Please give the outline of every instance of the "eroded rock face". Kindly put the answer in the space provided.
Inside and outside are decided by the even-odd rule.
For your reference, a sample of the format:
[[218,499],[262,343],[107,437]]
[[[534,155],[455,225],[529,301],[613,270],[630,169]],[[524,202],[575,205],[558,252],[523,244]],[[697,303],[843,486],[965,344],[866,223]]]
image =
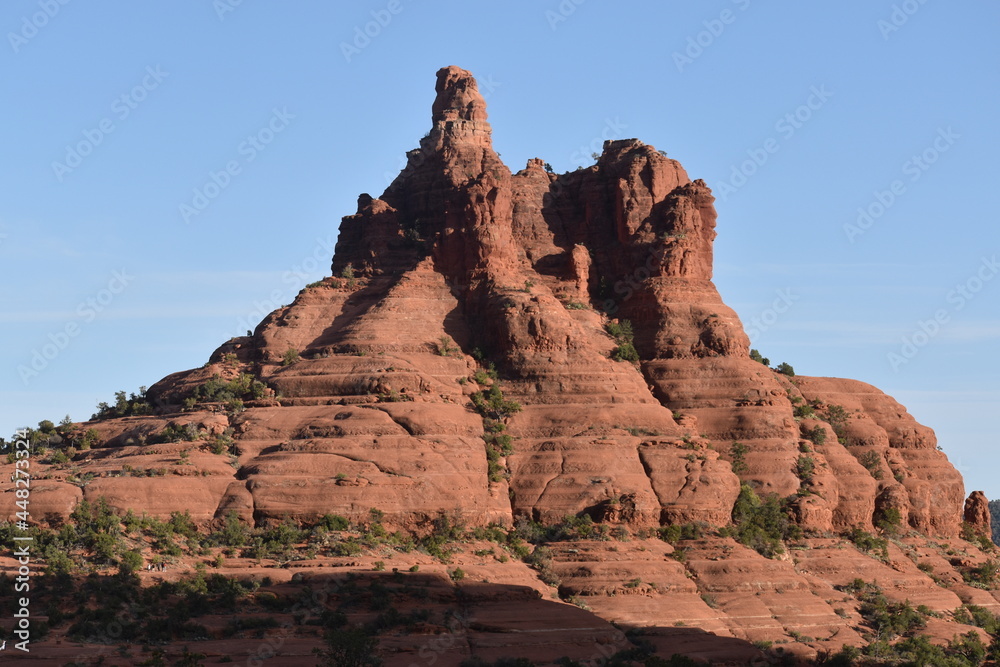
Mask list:
[[981,536],[992,539],[992,525],[991,516],[988,499],[982,491],[974,491],[965,502],[964,511],[964,521],[970,525],[975,533]]
[[[554,522],[569,514],[638,527],[697,521],[726,525],[742,481],[763,494],[794,495],[797,521],[813,531],[873,529],[873,520],[893,509],[906,525],[931,535],[956,536],[966,512],[979,530],[984,524],[981,498],[964,510],[961,478],[938,449],[932,431],[916,423],[900,405],[874,388],[851,380],[782,376],[748,357],[748,339],[736,314],[724,304],[711,280],[716,215],[709,186],[691,179],[678,162],[635,139],[608,141],[595,165],[562,175],[549,174],[538,158],[513,175],[493,151],[485,104],[471,73],[452,66],[439,71],[430,131],[399,176],[378,199],[361,194],[356,214],[344,217],[333,263],[334,277],[302,291],[293,303],[268,315],[252,335],[223,344],[207,367],[169,376],[150,390],[161,415],[99,424],[111,446],[140,442],[172,423],[214,434],[232,428],[239,469],[208,465],[208,476],[169,475],[145,506],[159,512],[157,499],[181,498],[196,517],[209,518],[233,509],[258,521],[291,515],[307,521],[330,511],[355,517],[377,507],[397,525],[415,528],[447,511],[472,524],[512,524],[518,515]],[[470,394],[485,389],[472,376],[493,363],[505,395],[524,408],[504,419],[514,449],[490,469],[482,419],[472,408]],[[244,372],[267,384],[239,415],[179,412],[182,401],[216,374],[229,381]],[[629,321],[639,362],[615,361],[619,342],[604,332],[606,323]],[[135,482],[118,478],[89,485],[83,496],[102,493],[125,505]],[[848,417],[837,429],[800,411],[805,406],[840,406]],[[82,465],[105,470],[107,458],[84,454]],[[733,472],[734,442],[746,450]],[[149,457],[148,447],[130,453]]]
[[[409,164],[380,197],[360,195],[357,212],[344,218],[332,265],[334,277],[303,289],[293,303],[268,315],[251,335],[226,342],[203,368],[170,375],[150,389],[155,415],[93,422],[103,444],[76,457],[77,474],[96,477],[82,488],[55,479],[37,491],[47,513],[64,517],[80,498],[106,497],[112,505],[162,516],[181,509],[203,524],[233,512],[248,521],[315,520],[328,512],[363,521],[374,507],[391,527],[422,531],[444,513],[469,525],[513,525],[519,516],[552,523],[574,514],[634,531],[692,522],[726,526],[742,484],[790,499],[796,521],[814,535],[874,528],[878,519],[898,516],[902,528],[945,538],[958,536],[963,519],[984,535],[991,532],[986,498],[977,491],[965,503],[961,477],[937,448],[934,434],[878,389],[854,380],[784,376],[751,359],[742,325],[711,283],[716,216],[710,187],[690,178],[678,162],[635,139],[607,142],[596,164],[567,174],[553,175],[538,158],[513,174],[493,151],[485,104],[470,73],[452,66],[439,71],[430,132],[409,155]],[[770,617],[778,633],[799,623],[781,600],[796,597],[827,635],[844,624],[824,600],[856,575],[858,553],[823,543],[800,565],[771,562],[727,539],[700,543],[686,572],[663,545],[608,561],[600,541],[555,554],[568,590],[584,595],[637,592],[621,586],[619,569],[685,597],[682,605],[650,592],[640,608],[596,597],[592,607],[606,618],[671,625],[703,616],[702,628],[747,639],[775,638],[751,619]],[[470,397],[496,383],[522,408],[496,414],[513,444],[490,461],[487,424]],[[237,382],[241,376],[262,382],[237,405],[197,389],[209,382]],[[941,593],[911,562],[892,553],[938,609],[958,605],[955,593]],[[630,361],[627,336],[606,333],[608,323],[631,324],[638,361]],[[187,429],[188,439],[150,444],[166,428]],[[874,575],[905,588],[885,565],[869,565]],[[697,591],[716,591],[723,612],[707,606]],[[746,602],[747,577],[752,578],[757,601]],[[0,493],[0,505],[11,514],[13,495]]]

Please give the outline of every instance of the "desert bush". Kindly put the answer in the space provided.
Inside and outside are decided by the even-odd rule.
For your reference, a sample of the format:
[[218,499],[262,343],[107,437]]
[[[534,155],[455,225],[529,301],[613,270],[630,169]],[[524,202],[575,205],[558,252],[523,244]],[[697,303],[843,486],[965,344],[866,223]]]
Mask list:
[[123,553],[120,558],[119,563],[119,572],[124,575],[129,575],[137,571],[142,567],[143,561],[143,556],[137,551],[131,550]]
[[620,321],[611,321],[605,324],[605,330],[616,342],[617,346],[611,353],[612,358],[618,361],[624,361],[635,362],[639,360],[639,356],[633,342],[634,334],[630,320],[622,320]]
[[325,637],[327,647],[325,651],[315,650],[321,659],[320,665],[332,667],[376,667],[382,664],[381,659],[377,657],[378,639],[363,628],[336,628],[327,631]]
[[702,524],[693,522],[682,524],[675,524],[662,527],[657,530],[657,536],[662,540],[670,544],[674,545],[683,540],[687,540],[700,539],[704,533],[704,528]]
[[560,586],[561,580],[553,569],[552,550],[547,547],[542,546],[538,546],[523,560],[539,573],[539,578],[545,583],[551,586]]
[[789,363],[783,362],[773,369],[777,372],[790,377],[794,377],[795,373],[793,368]]
[[222,528],[209,536],[212,542],[219,545],[229,547],[241,547],[248,543],[251,530],[241,521],[238,515],[234,510],[231,510],[224,516]]
[[784,552],[783,540],[801,538],[801,530],[790,518],[786,501],[773,494],[761,500],[749,485],[743,484],[733,509],[732,514],[736,540],[770,558]]
[[883,472],[881,464],[883,460],[881,455],[876,451],[870,450],[861,454],[857,459],[869,472],[875,480],[881,480],[883,476]]
[[745,460],[745,456],[749,451],[749,447],[739,442],[733,442],[730,448],[729,452],[731,459],[731,463],[732,471],[738,475],[747,472],[748,469]]
[[815,426],[815,427],[806,431],[806,438],[810,440],[814,444],[821,447],[826,441],[826,430],[821,426]]
[[811,418],[815,417],[814,409],[811,405],[807,404],[802,404],[794,407],[793,412],[794,416],[798,418]]
[[998,582],[998,562],[995,560],[989,560],[978,566],[962,569],[962,574],[963,578],[969,585],[988,590],[995,588]]
[[859,528],[855,528],[848,534],[848,538],[854,543],[857,548],[870,554],[883,561],[888,561],[888,541],[883,538],[879,538],[872,535]]
[[924,616],[911,606],[909,602],[890,602],[879,589],[862,594],[859,612],[866,623],[874,632],[877,639],[891,639],[897,636],[911,634],[925,627],[926,623]]
[[803,483],[807,483],[811,482],[815,474],[815,460],[811,457],[807,455],[800,455],[797,460],[795,472],[797,476]]
[[448,357],[455,353],[460,351],[449,336],[441,336],[436,345],[437,353],[441,356]]
[[81,441],[80,448],[82,450],[88,450],[99,443],[99,434],[97,430],[93,428],[89,428],[84,433]]
[[618,345],[612,352],[612,358],[617,361],[638,362],[640,358],[637,350],[632,342],[626,342]]
[[884,535],[893,536],[898,534],[902,526],[902,516],[900,510],[894,507],[885,507],[876,512],[874,524]]
[[90,419],[95,420],[100,420],[130,416],[144,415],[152,412],[152,407],[149,403],[146,396],[146,387],[140,387],[138,394],[132,393],[127,395],[125,391],[119,391],[115,393],[115,404],[112,406],[105,402],[100,402],[97,407],[97,411]]
[[832,404],[827,406],[826,411],[826,421],[830,424],[838,438],[843,439],[847,437],[846,426],[848,418],[848,412],[843,406]]
[[470,397],[476,410],[485,418],[497,421],[501,421],[520,411],[522,407],[518,402],[506,399],[498,383],[494,383],[486,390],[476,392]]
[[225,403],[240,399],[262,399],[266,393],[267,385],[256,379],[250,374],[242,373],[233,379],[227,382],[217,375],[195,388],[190,396],[185,399],[185,407],[190,408],[200,402],[218,402]]
[[316,525],[324,528],[329,531],[344,531],[349,529],[351,523],[344,517],[339,515],[325,514]]
[[966,604],[954,611],[953,620],[958,623],[962,623],[968,625],[973,625],[982,628],[988,633],[995,636],[1000,634],[1000,617],[981,606],[970,604]]

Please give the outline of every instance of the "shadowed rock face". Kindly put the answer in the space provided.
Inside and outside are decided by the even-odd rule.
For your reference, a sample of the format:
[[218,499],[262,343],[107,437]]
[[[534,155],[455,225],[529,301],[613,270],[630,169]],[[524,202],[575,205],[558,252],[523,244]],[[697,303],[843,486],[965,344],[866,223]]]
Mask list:
[[[100,477],[82,490],[57,479],[35,489],[33,499],[54,515],[66,515],[81,497],[106,496],[113,505],[159,515],[186,509],[202,523],[234,511],[247,520],[314,520],[329,512],[360,520],[376,507],[391,526],[419,531],[445,512],[470,525],[511,524],[520,516],[551,523],[578,514],[634,530],[695,521],[727,525],[742,483],[792,499],[795,518],[806,531],[874,530],[873,521],[896,509],[903,525],[931,536],[955,538],[964,518],[988,535],[989,517],[984,496],[964,500],[962,478],[937,448],[934,435],[883,392],[857,381],[782,375],[751,359],[742,324],[711,283],[716,217],[711,190],[702,180],[692,181],[678,162],[635,139],[607,142],[596,164],[564,175],[551,174],[537,158],[513,175],[493,151],[485,104],[471,73],[452,66],[439,71],[430,132],[409,155],[408,165],[379,198],[361,194],[356,213],[343,218],[330,279],[304,289],[292,304],[272,312],[250,335],[225,342],[205,367],[169,376],[150,389],[156,415],[93,422],[105,444],[79,456],[79,467]],[[687,569],[644,548],[607,574],[607,549],[598,542],[554,556],[568,586],[585,594],[614,589],[625,571],[663,578],[662,592],[674,586],[684,604],[654,596],[641,609],[603,598],[591,606],[606,619],[664,624],[705,616],[704,629],[745,638],[773,638],[773,632],[741,630],[740,586],[752,579],[759,598],[746,618],[770,617],[790,590],[832,631],[846,624],[822,599],[855,576],[861,554],[812,557],[802,567],[767,560],[727,539],[700,543]],[[113,476],[124,464],[151,469],[171,463],[193,443],[141,444],[171,423],[215,434],[231,427],[239,455],[237,470],[220,457],[194,447],[190,471],[143,479]],[[513,448],[490,463],[484,422],[471,397],[494,382],[481,374],[493,363],[505,398],[523,407],[500,415]],[[207,401],[181,412],[182,401],[216,374],[228,380],[249,372],[268,386],[238,414]],[[904,557],[907,589],[922,590],[933,608],[954,608],[961,601],[952,593],[943,594]],[[638,361],[614,360],[620,343],[604,330],[609,321],[631,322]],[[728,611],[704,605],[697,582],[712,582]],[[887,565],[871,566],[873,578],[891,579]],[[796,624],[778,619],[776,632]]]

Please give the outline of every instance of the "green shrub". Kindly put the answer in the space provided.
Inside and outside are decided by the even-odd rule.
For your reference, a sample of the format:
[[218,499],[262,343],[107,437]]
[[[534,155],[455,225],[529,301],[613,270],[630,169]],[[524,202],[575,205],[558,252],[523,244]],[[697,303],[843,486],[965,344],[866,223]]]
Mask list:
[[505,399],[498,383],[493,383],[488,390],[476,392],[470,397],[475,408],[485,418],[497,421],[501,421],[520,411],[522,406],[517,402]]
[[524,562],[538,572],[541,580],[548,585],[556,587],[561,584],[561,580],[555,572],[553,568],[552,550],[544,546],[537,546],[529,555],[524,558]]
[[93,428],[89,428],[84,433],[80,446],[80,450],[87,450],[98,444],[100,439],[98,431]]
[[889,641],[898,636],[911,635],[926,626],[925,616],[908,602],[891,602],[884,594],[878,585],[858,579],[846,589],[860,600],[859,612],[865,623],[873,632],[876,639]]
[[119,569],[120,573],[127,575],[131,574],[139,570],[143,564],[143,558],[140,552],[132,550],[123,553],[120,558],[119,563]]
[[242,410],[242,399],[261,399],[266,394],[267,386],[249,374],[242,373],[230,381],[225,381],[218,375],[214,376],[207,381],[193,390],[190,396],[184,399],[184,409],[191,409],[197,404],[203,402],[210,402],[229,403],[231,408],[238,407],[234,399],[240,399],[238,406]]
[[811,418],[815,417],[814,409],[811,405],[807,404],[802,404],[794,407],[793,412],[794,416],[798,418]]
[[138,394],[132,393],[128,395],[123,391],[115,392],[115,405],[112,406],[105,402],[98,403],[97,412],[90,419],[98,420],[150,414],[153,410],[146,397],[146,387],[140,387]]
[[824,445],[826,440],[826,430],[821,426],[815,426],[815,427],[806,431],[806,438],[818,446]]
[[402,393],[394,389],[390,389],[379,394],[377,399],[380,403],[403,402],[409,402],[413,401],[413,397],[405,393]]
[[874,525],[885,535],[894,536],[898,534],[902,524],[902,518],[900,510],[894,507],[888,507],[880,510],[876,513]]
[[174,423],[170,423],[160,433],[152,435],[147,438],[147,444],[173,443],[185,441],[192,441],[198,438],[196,427],[193,434],[188,426],[194,427],[194,425],[181,425]]
[[960,532],[960,537],[965,540],[971,542],[975,542],[977,536],[973,525],[966,521],[963,521]]
[[883,472],[881,464],[883,460],[881,455],[875,450],[870,450],[861,454],[858,458],[859,463],[863,465],[876,480],[881,480],[883,476]]
[[376,655],[378,645],[378,639],[370,634],[367,630],[359,628],[339,628],[328,630],[325,636],[327,650],[320,652],[321,665],[332,667],[376,667],[383,663]]
[[615,341],[617,345],[610,355],[617,361],[624,361],[635,362],[639,360],[639,355],[633,343],[634,333],[630,320],[622,320],[620,321],[610,321],[605,324],[605,330]]
[[848,536],[858,549],[873,555],[886,563],[889,557],[888,550],[888,540],[876,537],[858,528],[854,528]]
[[612,352],[612,358],[616,361],[638,362],[640,358],[637,350],[631,342],[619,344]]
[[983,663],[987,654],[987,648],[983,643],[978,634],[974,630],[954,638],[950,641],[946,650],[946,654],[956,658],[964,659],[967,664],[972,665],[979,665]]
[[66,451],[62,450],[55,450],[52,454],[49,459],[49,463],[55,465],[63,464],[67,463],[71,460],[69,456]]
[[329,531],[345,531],[349,529],[351,523],[344,517],[339,515],[325,514],[320,520],[317,525],[324,528]]
[[745,456],[749,451],[749,447],[739,442],[733,442],[730,448],[729,453],[732,460],[731,465],[732,471],[738,475],[747,472],[748,468],[745,461]]
[[989,560],[980,565],[969,568],[962,568],[962,574],[963,578],[969,585],[988,590],[995,588],[998,583],[998,562],[994,560]]
[[795,373],[793,368],[789,363],[783,362],[773,369],[777,372],[790,377],[794,377]]
[[701,539],[704,533],[704,529],[702,524],[692,522],[683,524],[674,524],[657,528],[657,536],[662,540],[672,545],[676,545],[680,540],[690,540]]
[[332,544],[330,548],[331,555],[337,557],[345,557],[356,556],[362,553],[364,549],[363,545],[355,538],[351,537],[346,539],[340,540]]
[[732,518],[735,529],[735,538],[743,544],[770,558],[784,552],[783,540],[801,538],[801,530],[789,517],[788,502],[773,494],[761,500],[749,485],[743,483],[732,512]]
[[250,534],[250,530],[240,519],[235,510],[230,510],[225,516],[223,526],[220,531],[216,532],[211,535],[212,540],[217,544],[229,547],[243,547],[249,540]]
[[989,634],[994,636],[1000,634],[1000,617],[991,612],[983,607],[971,604],[966,604],[956,610],[953,616],[953,620],[958,623],[962,623],[968,625],[973,625],[982,628]]
[[625,342],[632,342],[634,335],[633,329],[630,320],[622,320],[620,321],[610,321],[605,324],[605,330],[615,341],[620,343]]
[[808,483],[812,481],[815,473],[815,460],[811,457],[807,455],[800,455],[797,460],[796,465],[796,474],[803,483]]
[[282,366],[289,366],[299,361],[300,361],[300,356],[298,351],[293,348],[289,348],[284,352],[282,359]]
[[226,432],[215,437],[210,446],[210,449],[213,454],[220,455],[231,453],[235,444],[235,443],[230,434],[232,430],[227,428]]
[[853,667],[861,657],[862,653],[861,649],[852,646],[844,645],[839,651],[833,654],[825,654],[823,651],[818,658],[817,664],[826,667]]
[[830,424],[838,438],[846,438],[847,433],[846,426],[848,418],[848,414],[845,408],[839,405],[832,404],[827,406],[826,411],[826,421]]
[[755,349],[750,349],[750,359],[766,366],[770,366],[770,360],[762,356],[759,351]]
[[454,345],[452,339],[447,336],[441,336],[438,341],[437,346],[437,352],[440,356],[449,357],[454,353],[460,351],[458,347]]

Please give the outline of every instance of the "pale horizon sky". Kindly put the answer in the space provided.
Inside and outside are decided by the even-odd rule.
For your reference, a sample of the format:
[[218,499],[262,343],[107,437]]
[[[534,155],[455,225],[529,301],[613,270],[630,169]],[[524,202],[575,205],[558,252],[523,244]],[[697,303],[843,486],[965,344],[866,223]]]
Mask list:
[[[999,408],[997,343],[1000,338],[996,165],[1000,7],[962,0],[950,4],[885,0],[781,6],[750,0],[615,4],[581,0],[497,4],[398,0],[346,3],[181,0],[170,3],[8,1],[0,9],[0,83],[6,93],[0,209],[0,254],[9,275],[0,288],[0,319],[7,341],[0,366],[0,435],[45,419],[88,419],[98,402],[205,362],[217,345],[243,332],[310,282],[327,275],[340,218],[354,212],[359,193],[379,194],[429,127],[436,69],[455,64],[476,74],[487,99],[496,149],[512,170],[539,156],[561,173],[587,163],[603,139],[635,137],[666,151],[715,190],[719,214],[715,281],[724,299],[755,332],[755,348],[804,375],[848,377],[871,383],[893,396],[935,433],[972,490],[1000,498],[998,437],[985,418]],[[212,198],[212,175],[232,168]],[[24,374],[42,350],[53,353]]]

